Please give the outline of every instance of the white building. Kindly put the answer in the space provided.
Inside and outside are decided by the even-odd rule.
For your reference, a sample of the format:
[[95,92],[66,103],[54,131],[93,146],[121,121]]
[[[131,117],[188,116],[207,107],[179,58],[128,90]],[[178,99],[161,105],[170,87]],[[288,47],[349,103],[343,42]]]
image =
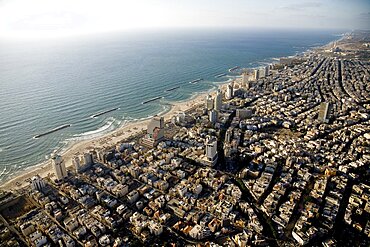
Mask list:
[[214,110],[211,110],[209,113],[209,121],[214,124],[215,123],[217,122],[218,118],[218,112]]
[[34,190],[41,191],[42,191],[45,186],[45,184],[42,178],[38,175],[37,175],[33,177],[32,176],[31,182],[31,186]]
[[214,103],[212,97],[209,95],[207,95],[205,99],[205,108],[209,111],[213,109],[214,107]]
[[217,92],[216,96],[214,100],[214,110],[219,111],[221,110],[222,106],[222,93],[220,89]]
[[52,158],[52,163],[55,174],[57,179],[60,180],[65,179],[63,178],[67,177],[67,173],[66,169],[65,164],[61,156],[59,155],[53,155]]
[[258,69],[254,69],[254,79],[257,80],[260,78],[259,71]]
[[234,95],[233,84],[233,82],[232,82],[228,84],[227,87],[225,98],[228,100],[232,99]]
[[214,166],[217,162],[218,158],[217,147],[217,139],[214,138],[209,140],[208,141],[206,145],[206,158],[208,163],[212,166]]

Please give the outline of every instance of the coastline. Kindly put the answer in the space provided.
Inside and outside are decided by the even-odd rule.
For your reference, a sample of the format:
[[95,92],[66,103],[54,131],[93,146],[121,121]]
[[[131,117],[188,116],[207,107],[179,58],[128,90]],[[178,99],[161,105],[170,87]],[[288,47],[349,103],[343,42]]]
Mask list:
[[[148,123],[151,119],[147,117],[142,119],[131,121],[111,131],[100,136],[94,137],[84,140],[77,140],[68,145],[60,152],[68,169],[72,166],[72,158],[76,155],[95,148],[99,149],[113,146],[146,129]],[[17,190],[29,184],[28,180],[37,174],[42,177],[46,177],[53,173],[51,162],[50,160],[46,160],[38,164],[33,165],[22,170],[0,183],[0,189],[7,190]],[[228,83],[230,79],[224,82],[217,83],[214,88],[201,92],[196,92],[188,99],[182,101],[170,102],[166,103],[170,108],[157,114],[164,117],[166,121],[170,119],[178,112],[183,112],[204,101],[206,95],[215,93],[218,87],[222,87]],[[290,57],[296,57],[309,52],[314,52],[319,49],[322,49],[331,45],[335,42],[342,40],[347,34],[344,35],[335,40],[321,46],[313,47]],[[234,80],[240,80],[237,76]]]
[[[72,158],[78,154],[83,154],[84,151],[90,150],[96,148],[104,148],[113,146],[146,129],[147,125],[151,119],[149,118],[135,120],[125,124],[110,132],[90,139],[77,141],[68,146],[60,153],[64,160],[67,168],[72,167]],[[38,164],[28,167],[6,180],[0,185],[0,189],[7,190],[17,190],[29,184],[28,180],[37,174],[42,177],[46,177],[53,172],[51,162],[49,159]],[[212,93],[208,91],[204,92],[196,93],[195,96],[183,101],[168,104],[171,108],[156,115],[164,117],[166,121],[171,119],[176,113],[185,111],[202,102],[207,94]]]

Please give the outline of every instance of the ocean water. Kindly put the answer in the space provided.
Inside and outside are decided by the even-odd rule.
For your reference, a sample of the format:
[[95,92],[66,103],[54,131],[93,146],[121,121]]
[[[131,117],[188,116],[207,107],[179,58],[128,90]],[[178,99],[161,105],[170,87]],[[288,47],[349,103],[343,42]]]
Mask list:
[[[322,45],[338,38],[338,32],[328,30],[324,31],[246,30],[175,30],[143,32],[127,32],[95,35],[38,42],[19,42],[0,41],[0,183],[20,171],[45,160],[54,150],[61,151],[72,142],[101,135],[114,129],[130,121],[148,117],[169,109],[169,102],[186,100],[196,93],[206,91],[216,87],[219,82],[229,80],[232,76],[215,79],[215,75],[226,72],[232,66],[255,67],[272,62],[276,57],[294,55],[316,46]],[[34,140],[33,136],[64,124],[72,124],[72,126]],[[95,118],[89,116],[115,107],[120,109]],[[163,99],[143,105],[141,101],[162,95]],[[198,78],[205,79],[195,85],[187,82]],[[181,86],[177,90],[170,92],[163,91],[174,86]]]

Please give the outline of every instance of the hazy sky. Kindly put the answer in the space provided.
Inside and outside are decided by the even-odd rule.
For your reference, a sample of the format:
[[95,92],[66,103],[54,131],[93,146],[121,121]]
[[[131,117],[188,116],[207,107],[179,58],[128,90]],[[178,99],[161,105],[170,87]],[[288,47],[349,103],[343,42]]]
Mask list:
[[0,37],[20,38],[51,37],[107,31],[123,30],[143,28],[184,27],[252,27],[275,28],[334,28],[353,29],[357,28],[370,29],[370,0],[258,0],[254,1],[248,0],[135,0],[131,1],[121,0],[0,0]]

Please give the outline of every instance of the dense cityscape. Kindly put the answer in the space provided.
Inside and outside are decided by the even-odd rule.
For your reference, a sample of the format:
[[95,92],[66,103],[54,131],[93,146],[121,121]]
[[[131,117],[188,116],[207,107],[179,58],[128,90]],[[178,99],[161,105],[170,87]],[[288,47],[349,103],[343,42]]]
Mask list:
[[219,87],[218,91],[207,96],[202,103],[176,115],[169,122],[160,116],[155,116],[145,130],[107,149],[91,149],[73,159],[74,167],[66,167],[64,157],[55,153],[51,160],[54,170],[48,177],[34,176],[26,187],[0,192],[0,240],[6,246],[246,246],[370,246],[370,110],[369,53],[370,37],[368,32],[352,32],[336,42],[293,57],[281,58],[279,63],[255,69],[239,69],[230,72],[241,74],[234,81]]

